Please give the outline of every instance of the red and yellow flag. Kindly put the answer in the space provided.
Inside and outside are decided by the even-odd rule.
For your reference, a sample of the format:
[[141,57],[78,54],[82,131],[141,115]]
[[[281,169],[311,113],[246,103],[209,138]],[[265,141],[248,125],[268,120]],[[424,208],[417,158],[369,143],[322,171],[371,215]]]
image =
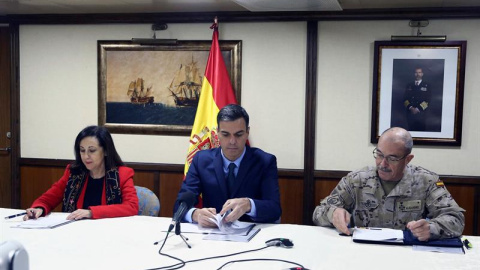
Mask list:
[[184,170],[184,174],[186,175],[193,158],[198,151],[212,148],[219,147],[216,118],[220,109],[229,104],[236,104],[237,102],[234,93],[221,51],[218,40],[218,24],[215,18],[215,23],[210,27],[213,31],[212,43],[204,76],[198,105],[196,114],[190,138],[190,142]]

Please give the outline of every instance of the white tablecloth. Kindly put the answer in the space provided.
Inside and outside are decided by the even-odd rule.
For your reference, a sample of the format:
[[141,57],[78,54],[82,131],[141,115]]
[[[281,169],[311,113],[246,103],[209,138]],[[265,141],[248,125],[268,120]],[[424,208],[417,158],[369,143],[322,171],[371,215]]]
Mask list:
[[[267,240],[280,237],[291,239],[294,244],[293,248],[272,247],[259,251],[236,256],[187,264],[183,269],[216,269],[228,261],[234,260],[260,258],[274,258],[296,262],[309,269],[371,269],[480,269],[480,237],[467,236],[474,246],[473,250],[466,250],[466,255],[413,251],[411,246],[395,246],[353,243],[351,237],[339,236],[337,231],[331,228],[283,224],[263,224],[260,232],[248,243],[203,240],[204,235],[196,234],[184,234],[189,238],[190,250],[178,235],[169,237],[162,251],[185,260],[221,255],[264,247]],[[27,249],[31,270],[60,269],[78,270],[93,269],[150,269],[175,264],[177,261],[158,254],[159,245],[152,245],[157,241],[163,242],[170,219],[141,216],[95,220],[81,220],[53,229],[19,229],[10,227],[21,222],[22,217],[6,220],[2,217],[21,212],[22,210],[0,208],[0,218],[1,222],[0,241],[17,240]],[[262,261],[229,264],[224,269],[286,269],[296,265],[282,262]]]

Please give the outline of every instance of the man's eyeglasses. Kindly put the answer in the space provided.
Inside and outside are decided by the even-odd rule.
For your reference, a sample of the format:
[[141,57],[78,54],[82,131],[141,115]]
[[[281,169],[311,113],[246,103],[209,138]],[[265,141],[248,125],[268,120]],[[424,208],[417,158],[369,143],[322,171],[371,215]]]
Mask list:
[[394,164],[407,157],[409,155],[407,154],[402,157],[390,156],[384,156],[376,147],[373,151],[373,157],[377,160],[381,162],[382,162],[384,158],[389,164]]

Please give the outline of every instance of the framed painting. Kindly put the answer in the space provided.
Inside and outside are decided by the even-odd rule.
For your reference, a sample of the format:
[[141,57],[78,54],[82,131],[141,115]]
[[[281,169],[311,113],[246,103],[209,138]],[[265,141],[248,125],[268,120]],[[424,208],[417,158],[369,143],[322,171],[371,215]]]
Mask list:
[[[139,134],[180,135],[189,136],[193,125],[206,66],[212,41],[186,41],[179,41],[175,44],[136,44],[131,41],[98,41],[98,94],[99,124],[107,127],[111,133]],[[224,40],[219,43],[237,100],[241,101],[241,41],[228,41]]]
[[461,144],[466,47],[466,41],[430,42],[402,42],[376,41],[374,51],[371,142],[376,144],[382,132],[391,127],[402,127],[410,132],[416,145],[436,145],[457,146]]

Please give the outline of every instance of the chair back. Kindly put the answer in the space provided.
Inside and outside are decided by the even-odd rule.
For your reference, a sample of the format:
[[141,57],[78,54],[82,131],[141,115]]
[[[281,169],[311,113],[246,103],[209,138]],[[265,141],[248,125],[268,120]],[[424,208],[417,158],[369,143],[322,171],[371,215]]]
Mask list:
[[151,216],[158,217],[158,216],[160,209],[160,203],[158,197],[150,190],[148,188],[139,186],[135,186],[139,203],[139,210],[138,215]]

